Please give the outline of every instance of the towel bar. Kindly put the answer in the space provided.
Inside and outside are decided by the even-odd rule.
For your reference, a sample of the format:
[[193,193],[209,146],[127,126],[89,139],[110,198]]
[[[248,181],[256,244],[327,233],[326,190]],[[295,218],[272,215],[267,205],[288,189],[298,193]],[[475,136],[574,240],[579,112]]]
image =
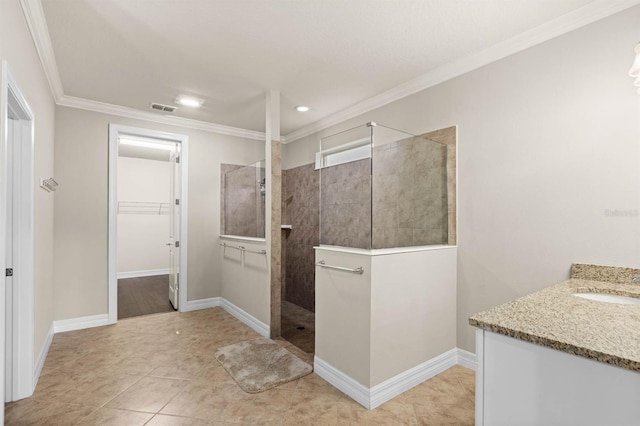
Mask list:
[[320,261],[316,263],[316,266],[319,266],[323,268],[330,269],[338,270],[347,272],[359,274],[363,274],[364,270],[364,268],[363,267],[351,268],[344,267],[331,265],[327,265],[324,260],[320,260]]
[[228,245],[225,243],[220,243],[219,245],[224,247],[226,248],[230,248],[246,252],[257,254],[265,255],[266,254],[266,250],[255,251],[253,250],[247,249],[243,246],[236,246]]

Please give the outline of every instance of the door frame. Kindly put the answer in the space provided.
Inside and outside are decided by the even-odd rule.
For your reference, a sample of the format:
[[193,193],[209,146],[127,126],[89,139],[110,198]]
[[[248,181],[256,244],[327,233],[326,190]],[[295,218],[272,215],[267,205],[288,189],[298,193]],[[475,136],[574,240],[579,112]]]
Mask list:
[[[13,301],[7,301],[5,297],[5,285],[0,292],[0,348],[1,366],[0,377],[2,377],[1,402],[4,407],[5,395],[5,381],[4,370],[6,363],[10,363],[12,370],[12,391],[11,400],[17,400],[33,395],[37,371],[34,362],[34,214],[34,115],[17,82],[10,71],[6,61],[1,61],[0,69],[0,207],[0,247],[0,271],[6,269],[6,236],[7,176],[7,152],[8,144],[14,144],[13,149],[20,159],[18,164],[14,164],[13,199],[13,249],[14,257],[12,266],[17,273],[13,278]],[[6,323],[5,319],[7,303],[12,303],[12,329],[10,357],[5,358]],[[18,130],[14,129],[12,141],[8,139],[9,112],[20,118],[14,122]],[[4,408],[2,409],[2,420],[4,417]]]
[[180,213],[180,255],[179,266],[180,280],[178,294],[179,312],[187,311],[187,297],[188,279],[187,274],[188,216],[188,136],[185,135],[109,123],[109,216],[108,223],[108,324],[117,323],[118,310],[117,305],[117,204],[117,177],[118,139],[119,135],[125,135],[156,139],[164,141],[180,143],[181,184]]

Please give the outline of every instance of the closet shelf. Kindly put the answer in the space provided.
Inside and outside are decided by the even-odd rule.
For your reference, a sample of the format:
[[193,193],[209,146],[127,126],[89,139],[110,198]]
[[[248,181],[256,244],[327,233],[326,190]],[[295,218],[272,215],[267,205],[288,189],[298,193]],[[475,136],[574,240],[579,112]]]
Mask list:
[[118,214],[136,214],[159,215],[169,215],[171,204],[167,202],[144,202],[122,201],[118,201]]

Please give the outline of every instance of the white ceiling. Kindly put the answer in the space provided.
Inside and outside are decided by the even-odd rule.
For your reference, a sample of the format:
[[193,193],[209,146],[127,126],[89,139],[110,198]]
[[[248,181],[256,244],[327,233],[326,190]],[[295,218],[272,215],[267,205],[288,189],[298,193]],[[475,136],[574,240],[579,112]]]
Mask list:
[[[264,93],[270,89],[281,90],[281,133],[285,135],[344,110],[411,80],[540,26],[588,4],[589,0],[202,0],[41,0],[59,73],[65,95],[148,111],[150,102],[171,104],[177,94],[191,94],[205,99],[206,103],[200,111],[181,107],[172,115],[213,123],[264,132],[265,110]],[[313,109],[305,114],[293,110],[300,103]]]

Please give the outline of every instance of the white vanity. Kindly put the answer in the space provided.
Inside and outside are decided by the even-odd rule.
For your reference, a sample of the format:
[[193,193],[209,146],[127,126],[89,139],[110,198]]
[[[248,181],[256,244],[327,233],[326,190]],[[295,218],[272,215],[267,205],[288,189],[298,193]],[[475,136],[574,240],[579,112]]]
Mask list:
[[[637,269],[608,267],[575,264],[572,268],[572,279],[472,316],[468,322],[476,328],[476,351],[478,363],[476,379],[476,426],[515,425],[629,426],[640,425],[640,304],[634,303],[640,296],[640,283],[632,283],[629,278],[640,273]],[[605,296],[584,297],[577,294],[623,296],[631,299],[610,299]]]

